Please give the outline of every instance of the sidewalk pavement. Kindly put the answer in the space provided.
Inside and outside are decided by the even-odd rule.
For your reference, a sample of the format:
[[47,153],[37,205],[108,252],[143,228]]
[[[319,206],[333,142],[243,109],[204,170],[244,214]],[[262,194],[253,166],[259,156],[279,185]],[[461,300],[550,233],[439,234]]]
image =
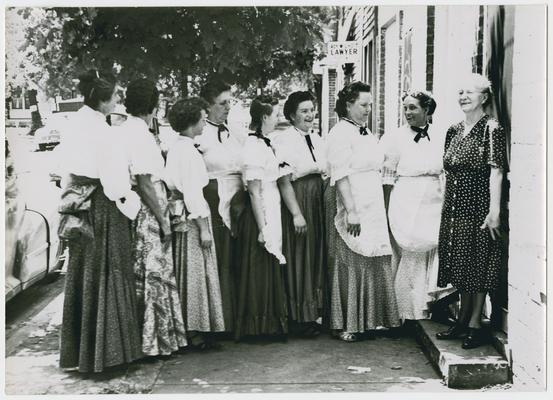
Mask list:
[[376,339],[355,343],[345,343],[323,334],[315,339],[291,338],[285,343],[258,340],[236,343],[230,340],[222,341],[222,349],[204,352],[184,351],[164,359],[137,362],[99,374],[82,374],[62,371],[58,366],[59,331],[63,298],[62,293],[17,332],[13,332],[7,340],[6,358],[6,395],[66,394],[165,393],[232,393],[325,392],[412,391],[449,391],[413,337],[390,338],[378,335]]

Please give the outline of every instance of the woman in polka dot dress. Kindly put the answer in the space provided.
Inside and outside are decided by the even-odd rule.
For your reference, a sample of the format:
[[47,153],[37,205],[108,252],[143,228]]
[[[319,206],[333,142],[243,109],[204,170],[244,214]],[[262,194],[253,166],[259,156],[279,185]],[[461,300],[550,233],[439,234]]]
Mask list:
[[495,119],[485,114],[484,108],[491,100],[492,93],[489,81],[481,75],[473,74],[459,92],[459,104],[465,115],[465,120],[450,127],[446,135],[444,166],[446,173],[445,199],[442,211],[439,241],[439,267],[438,286],[443,287],[450,283],[459,290],[461,295],[461,308],[458,323],[448,330],[437,334],[438,339],[455,339],[465,337],[461,347],[466,349],[478,347],[486,342],[486,338],[482,331],[480,318],[486,293],[497,288],[499,277],[501,255],[500,230],[500,213],[501,191],[506,149],[504,130]]

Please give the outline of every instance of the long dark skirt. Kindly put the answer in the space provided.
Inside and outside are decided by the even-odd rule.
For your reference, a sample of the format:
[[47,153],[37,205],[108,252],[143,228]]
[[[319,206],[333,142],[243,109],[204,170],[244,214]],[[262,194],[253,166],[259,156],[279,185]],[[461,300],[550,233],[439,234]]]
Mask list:
[[204,189],[204,196],[210,208],[213,227],[213,235],[217,256],[217,262],[224,317],[225,329],[228,332],[233,331],[233,325],[235,320],[236,306],[236,292],[234,251],[237,245],[236,240],[232,238],[230,230],[226,227],[218,211],[219,203],[217,179],[211,179],[208,184]]
[[130,222],[104,194],[100,185],[92,195],[90,215],[94,230],[94,239],[82,238],[69,241],[69,252],[61,333],[60,356],[60,367],[65,368],[77,368],[81,372],[100,372],[109,367],[131,362],[142,357],[141,344],[134,278],[131,256]]
[[233,224],[236,222],[238,247],[236,256],[239,261],[237,264],[238,298],[234,335],[237,340],[244,336],[257,335],[279,335],[288,333],[287,310],[287,303],[284,278],[285,274],[285,266],[280,265],[276,257],[268,252],[263,245],[258,242],[259,230],[256,223],[250,199],[246,192],[240,192],[234,196],[231,206],[233,214]]
[[323,197],[323,181],[320,175],[313,174],[298,179],[292,183],[299,206],[307,224],[307,232],[303,235],[296,235],[292,215],[283,203],[281,212],[283,224],[283,252],[287,261],[285,278],[287,292],[289,316],[291,320],[299,322],[307,322],[314,321],[322,316],[323,306],[323,296],[326,263],[325,250],[326,245],[325,230],[325,221]]

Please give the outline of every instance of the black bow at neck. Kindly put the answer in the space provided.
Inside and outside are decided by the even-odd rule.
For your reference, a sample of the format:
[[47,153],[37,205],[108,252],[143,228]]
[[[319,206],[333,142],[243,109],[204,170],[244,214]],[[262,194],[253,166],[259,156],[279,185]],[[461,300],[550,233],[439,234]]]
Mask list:
[[250,133],[249,136],[252,136],[257,138],[263,140],[268,147],[271,147],[271,143],[270,139],[266,137],[259,132],[253,132],[255,133]]
[[203,151],[200,150],[200,144],[196,143],[195,142],[194,146],[199,153],[202,154],[203,154]]
[[359,128],[359,131],[360,135],[365,136],[369,133],[366,127],[358,124],[352,120],[351,120],[347,118],[341,118],[344,120],[350,123]]
[[217,133],[219,142],[221,142],[222,144],[221,133],[223,132],[227,132],[227,139],[229,136],[229,131],[227,127],[224,123],[222,124],[217,124],[207,119],[206,118],[206,122],[211,125],[218,128]]
[[430,138],[428,134],[429,124],[428,124],[423,128],[412,126],[411,127],[412,130],[417,133],[414,138],[414,140],[417,144],[421,138],[426,137],[430,142]]

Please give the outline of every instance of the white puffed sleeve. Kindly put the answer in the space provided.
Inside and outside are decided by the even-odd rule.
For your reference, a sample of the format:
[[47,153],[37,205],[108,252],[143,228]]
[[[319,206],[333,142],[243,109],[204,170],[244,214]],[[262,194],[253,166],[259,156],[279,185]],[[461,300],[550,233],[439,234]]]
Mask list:
[[125,138],[117,128],[105,127],[96,137],[95,144],[98,161],[98,167],[99,177],[105,194],[110,200],[115,201],[126,196],[130,192],[131,188],[129,169],[129,154],[126,147]]
[[351,174],[351,162],[353,151],[351,140],[351,135],[346,131],[340,131],[335,128],[329,135],[327,141],[327,163],[331,181],[329,185],[334,186],[337,181]]
[[265,167],[266,161],[265,157],[266,153],[262,146],[267,146],[254,137],[250,136],[246,140],[243,149],[243,173],[245,181],[259,180],[263,180],[265,173]]
[[203,188],[208,184],[209,180],[203,160],[201,156],[193,146],[192,142],[188,143],[179,142],[168,152],[164,178],[170,188],[175,189],[182,193],[185,205],[189,213],[188,219],[204,218],[210,216],[210,209],[203,195]]
[[157,144],[152,134],[146,130],[140,130],[142,131],[128,132],[130,142],[129,142],[131,158],[130,168],[132,175],[151,175],[157,178],[160,178],[163,172],[164,162],[160,148]]
[[274,132],[270,137],[272,147],[279,162],[285,162],[291,165],[295,162],[295,155],[293,149],[293,145],[290,144],[292,138],[288,131],[282,131],[278,132]]
[[206,128],[205,127],[203,133],[197,136],[193,139],[194,143],[197,144],[199,149],[204,153],[210,151],[212,147],[211,142],[209,135],[209,132],[206,132]]
[[397,168],[400,158],[400,153],[397,142],[398,132],[390,132],[383,135],[379,142],[379,146],[384,154],[384,158],[382,168],[382,183],[386,185],[394,185],[397,175]]

